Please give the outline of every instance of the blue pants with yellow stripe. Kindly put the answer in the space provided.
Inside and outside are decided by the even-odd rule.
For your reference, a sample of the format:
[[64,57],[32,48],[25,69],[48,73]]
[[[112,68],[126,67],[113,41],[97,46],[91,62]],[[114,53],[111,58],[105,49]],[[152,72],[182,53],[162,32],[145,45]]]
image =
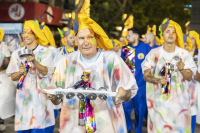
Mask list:
[[124,110],[125,114],[126,121],[127,127],[127,131],[131,131],[131,130],[133,127],[133,123],[131,117],[131,113],[133,109],[134,106],[135,118],[135,133],[142,133],[143,119],[144,118],[148,119],[147,118],[148,110],[147,111],[146,94],[146,84],[143,86],[139,87],[138,91],[135,97],[134,97],[128,102],[124,102],[122,103],[123,105]]

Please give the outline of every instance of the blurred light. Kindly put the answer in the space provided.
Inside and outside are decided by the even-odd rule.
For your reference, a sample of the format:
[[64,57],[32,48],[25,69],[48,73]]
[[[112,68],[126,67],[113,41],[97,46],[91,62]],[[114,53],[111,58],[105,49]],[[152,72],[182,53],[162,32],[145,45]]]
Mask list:
[[191,6],[193,5],[184,5],[184,7],[189,8],[193,7]]
[[71,13],[68,14],[69,18],[71,18]]
[[121,26],[117,26],[116,28],[118,31],[122,31],[122,27]]

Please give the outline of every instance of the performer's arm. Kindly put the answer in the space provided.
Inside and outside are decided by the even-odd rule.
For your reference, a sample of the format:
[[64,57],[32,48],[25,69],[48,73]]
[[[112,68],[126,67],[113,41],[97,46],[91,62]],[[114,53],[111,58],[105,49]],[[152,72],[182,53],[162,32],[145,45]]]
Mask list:
[[[51,100],[51,102],[55,105],[57,105],[61,103],[62,101],[62,99],[55,99],[55,96],[50,94],[47,94],[44,90],[43,88],[41,91],[47,99]],[[44,89],[55,89],[55,87],[51,86],[48,87]]]
[[40,73],[44,76],[47,75],[48,71],[47,67],[44,66],[39,63],[38,62],[35,58],[35,57],[34,53],[33,55],[29,55],[27,58],[28,63],[29,62],[32,61],[32,62],[36,68],[39,72]]
[[24,65],[20,65],[19,70],[19,71],[12,74],[11,73],[11,78],[14,82],[15,81],[19,80],[22,75],[24,74],[25,70],[25,66]]
[[121,99],[125,102],[128,102],[131,98],[131,90],[126,90],[121,87],[119,87],[118,92],[116,97]]
[[190,81],[192,80],[192,71],[188,69],[184,69],[185,64],[181,61],[177,63],[178,70],[180,71],[183,76],[184,79]]
[[10,59],[10,57],[5,57],[3,64],[3,67],[6,69],[8,66]]
[[148,69],[144,71],[144,79],[145,81],[150,83],[157,84],[159,83],[164,85],[165,84],[167,83],[167,77],[163,76],[160,78],[156,78],[152,75],[151,74],[151,69]]
[[200,74],[197,70],[195,77],[194,75],[194,80],[200,82]]

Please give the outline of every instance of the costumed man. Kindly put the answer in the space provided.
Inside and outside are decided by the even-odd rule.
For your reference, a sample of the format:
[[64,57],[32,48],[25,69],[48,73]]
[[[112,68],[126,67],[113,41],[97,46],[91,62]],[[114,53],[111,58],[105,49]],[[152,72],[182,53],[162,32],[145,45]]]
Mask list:
[[[47,27],[43,21],[40,26],[40,28],[49,42],[47,45],[44,46],[47,47],[52,51],[53,65],[55,69],[56,67],[56,62],[59,62],[57,61],[55,60],[59,58],[56,58],[56,56],[60,56],[58,54],[58,49],[57,51],[55,41],[53,35],[48,26]],[[55,119],[56,119],[58,115],[58,111],[61,107],[61,105],[57,105],[59,106],[54,106],[54,111]],[[52,76],[48,77],[50,78],[50,83],[52,79],[53,73]]]
[[135,132],[138,133],[142,133],[143,119],[144,117],[147,118],[147,114],[146,95],[146,82],[144,81],[142,71],[141,64],[145,57],[149,52],[151,49],[151,47],[149,45],[139,41],[140,33],[140,31],[136,28],[132,28],[128,30],[127,39],[129,43],[130,44],[122,48],[121,58],[123,59],[131,71],[134,76],[135,76],[137,84],[139,88],[136,96],[133,98],[128,102],[124,102],[123,105],[125,113],[127,126],[127,130],[130,132],[133,127],[133,123],[131,117],[131,113],[133,109],[133,105],[134,106],[135,118]]
[[151,33],[146,33],[144,37],[144,43],[149,44],[149,46],[152,48],[156,48],[160,46],[156,44],[156,39],[154,34],[150,32]]
[[[198,98],[200,95],[198,95],[199,89],[200,85],[199,87],[199,82],[196,82],[194,78],[190,83],[189,85],[190,91],[189,89],[190,93],[190,103],[191,109],[192,121],[191,125],[192,129],[192,133],[196,132],[195,131],[196,123],[196,116],[198,113],[198,103],[199,101],[200,102],[199,100],[198,102]],[[192,50],[191,48],[190,53],[193,57],[193,59],[197,62],[195,62],[198,68],[199,63],[198,60],[198,55],[200,47],[199,34],[197,32],[193,31],[189,31],[189,35],[188,35],[193,45],[192,46]]]
[[60,133],[94,133],[95,131],[99,133],[103,133],[107,132],[112,133],[119,133],[117,132],[127,133],[126,126],[125,118],[124,114],[123,107],[119,99],[127,101],[136,94],[138,88],[134,77],[126,65],[116,53],[109,51],[102,51],[102,49],[109,50],[113,48],[113,45],[104,31],[95,21],[90,18],[85,14],[80,13],[78,14],[72,13],[73,22],[74,26],[74,30],[76,33],[76,43],[78,47],[79,51],[74,52],[68,55],[63,57],[59,62],[57,66],[56,70],[54,74],[54,87],[49,87],[45,89],[53,89],[58,87],[65,88],[72,86],[76,89],[80,87],[87,89],[91,87],[98,91],[100,87],[105,87],[107,91],[113,92],[117,92],[117,98],[108,97],[106,101],[100,100],[97,96],[96,100],[89,100],[87,96],[84,100],[79,100],[76,96],[72,99],[68,99],[64,96],[63,100],[56,100],[54,96],[46,93],[43,89],[45,96],[52,100],[53,104],[58,104],[63,101],[60,118]]
[[146,57],[142,64],[142,70],[144,74],[144,79],[147,83],[146,94],[147,99],[148,115],[148,133],[176,133],[180,132],[189,133],[191,132],[191,118],[189,98],[189,90],[188,81],[192,81],[192,77],[196,72],[196,66],[191,55],[184,49],[183,34],[180,25],[173,21],[165,18],[159,28],[161,32],[161,36],[163,40],[163,46],[153,49],[150,52]]
[[[23,29],[23,42],[25,46],[13,52],[9,65],[6,72],[8,76],[11,76],[12,81],[19,81],[17,85],[16,98],[15,121],[15,130],[18,133],[36,133],[34,132],[41,133],[53,133],[55,123],[55,119],[53,110],[53,106],[50,100],[46,99],[42,93],[41,94],[41,89],[46,88],[49,84],[49,78],[52,74],[54,69],[53,64],[52,54],[51,50],[45,47],[49,42],[44,35],[36,23],[31,20],[27,20],[29,21],[25,21]],[[26,57],[28,58],[21,58],[20,53],[26,49],[33,52]]]
[[[198,110],[198,90],[199,84],[193,77],[193,81],[192,79],[189,83],[189,90],[190,96],[189,98],[191,110],[191,117],[192,115],[191,121],[191,125],[192,133],[196,132],[195,131],[196,123],[196,117]],[[192,42],[189,37],[188,37],[184,34],[183,33],[184,49],[187,50],[189,52],[190,52],[193,46]],[[194,61],[197,60],[197,56],[196,58],[194,57],[193,57]],[[194,77],[196,77],[196,73],[195,72]],[[196,64],[197,66],[197,62],[195,62]]]
[[62,29],[64,30],[60,30],[58,27],[59,34],[60,33],[62,45],[63,45],[62,48],[58,48],[58,54],[56,55],[54,65],[55,63],[55,67],[57,66],[58,62],[63,56],[71,53],[77,50],[77,47],[75,45],[75,35],[74,31],[69,29],[70,28],[65,27],[65,28]]
[[122,43],[116,39],[111,39],[112,45],[113,43],[113,48],[110,50],[116,52],[120,57],[121,55],[121,53]]
[[[4,33],[2,29],[0,27],[0,56],[1,54],[0,59],[0,77],[1,77],[0,79],[1,85],[5,83],[3,82],[7,82],[11,80],[5,76],[5,71],[9,63],[10,59],[10,51],[8,49],[7,45],[2,40],[4,36]],[[1,119],[3,114],[0,114],[0,131],[4,131],[6,128],[6,124],[5,126],[4,121],[5,120]],[[4,99],[3,99],[5,94],[3,90],[1,90],[1,94],[3,95],[0,95],[1,97],[1,104],[3,100],[4,101]],[[8,84],[7,83],[8,87],[9,88],[5,88],[5,86],[3,87],[1,86],[2,89],[9,91],[8,89],[12,86]],[[1,112],[4,112],[6,111],[2,111],[2,110],[1,108]],[[5,79],[6,77],[6,81]]]
[[63,45],[62,48],[61,52],[62,54],[63,55],[71,53],[77,50],[76,48],[75,50],[75,35],[74,31],[69,29],[70,28],[65,27],[65,28],[62,29],[64,30],[60,30],[58,27],[59,34],[60,33],[62,45]]

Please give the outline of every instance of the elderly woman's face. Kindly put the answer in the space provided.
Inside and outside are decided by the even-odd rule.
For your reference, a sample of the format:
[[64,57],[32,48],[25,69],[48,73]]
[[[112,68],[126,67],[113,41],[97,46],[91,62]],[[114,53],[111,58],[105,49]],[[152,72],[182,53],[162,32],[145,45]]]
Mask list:
[[92,55],[90,54],[96,53],[97,49],[97,46],[98,40],[95,35],[94,31],[90,29],[82,29],[84,30],[80,30],[77,35],[76,38],[76,43],[78,47],[78,48],[82,54],[83,55]]

